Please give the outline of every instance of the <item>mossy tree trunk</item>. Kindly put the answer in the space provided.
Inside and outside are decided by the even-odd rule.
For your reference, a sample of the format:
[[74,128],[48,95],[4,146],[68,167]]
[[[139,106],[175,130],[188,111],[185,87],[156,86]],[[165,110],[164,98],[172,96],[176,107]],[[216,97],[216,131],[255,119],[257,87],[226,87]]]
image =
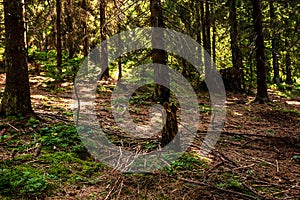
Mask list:
[[4,0],[5,26],[5,57],[7,70],[6,77],[6,85],[3,98],[1,104],[1,114],[6,116],[17,115],[25,116],[33,113],[30,99],[30,92],[28,75],[27,56],[27,51],[25,43],[25,34],[24,15],[23,11],[24,1],[22,0]]

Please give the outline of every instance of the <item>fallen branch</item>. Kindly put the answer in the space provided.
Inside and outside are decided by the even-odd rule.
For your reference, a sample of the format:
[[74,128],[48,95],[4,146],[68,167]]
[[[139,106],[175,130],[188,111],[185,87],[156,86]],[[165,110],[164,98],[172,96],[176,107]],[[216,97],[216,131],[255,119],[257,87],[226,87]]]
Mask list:
[[19,129],[18,129],[9,123],[7,123],[10,127],[19,132]]

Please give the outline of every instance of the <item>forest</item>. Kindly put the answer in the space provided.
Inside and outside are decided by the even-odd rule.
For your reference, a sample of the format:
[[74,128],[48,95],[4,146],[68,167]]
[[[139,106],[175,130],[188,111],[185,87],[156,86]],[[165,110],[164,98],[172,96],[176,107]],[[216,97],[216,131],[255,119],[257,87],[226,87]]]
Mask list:
[[300,18],[300,1],[284,0],[75,0],[1,0],[0,5],[0,199],[186,199],[300,199],[300,36],[299,32]]

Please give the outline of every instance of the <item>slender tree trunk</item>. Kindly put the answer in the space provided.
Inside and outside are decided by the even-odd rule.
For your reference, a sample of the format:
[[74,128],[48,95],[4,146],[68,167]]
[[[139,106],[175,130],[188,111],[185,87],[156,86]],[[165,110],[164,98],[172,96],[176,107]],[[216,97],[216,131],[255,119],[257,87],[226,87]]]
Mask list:
[[257,73],[257,92],[256,99],[254,99],[260,103],[264,103],[269,101],[268,92],[267,93],[266,75],[265,54],[264,37],[263,33],[262,16],[262,4],[261,0],[252,0],[253,8],[253,18],[255,34],[256,53]]
[[232,55],[233,73],[230,74],[231,78],[230,85],[229,89],[236,91],[240,91],[241,89],[241,71],[243,67],[242,60],[242,55],[241,51],[239,47],[238,32],[238,26],[236,8],[236,0],[229,0],[229,4],[230,12],[229,16],[230,28],[231,26],[230,31],[231,47]]
[[212,23],[213,29],[212,44],[212,52],[213,62],[216,63],[216,38],[217,32],[216,25],[215,21],[216,22],[215,14],[216,15],[214,12],[213,25]]
[[270,8],[270,19],[271,23],[272,37],[272,47],[273,69],[274,73],[273,80],[274,83],[279,84],[280,82],[279,70],[278,57],[278,50],[277,43],[278,38],[277,37],[277,32],[276,34],[274,30],[275,28],[276,18],[274,8],[274,0],[269,0]]
[[26,17],[27,19],[26,12],[26,3],[25,1],[27,0],[22,0],[23,5],[22,8],[23,15],[24,25],[25,30],[24,33],[25,42],[26,54],[28,60],[28,43],[27,32],[28,30],[27,25],[27,21]]
[[[118,79],[119,81],[122,77],[122,56],[119,56],[118,61],[118,69],[119,73],[118,75]],[[118,33],[122,32],[121,31],[121,23],[119,18],[118,20],[117,24],[118,22],[117,28],[118,26]],[[118,36],[120,41],[121,41],[121,38],[120,33]],[[121,45],[119,45],[117,46],[120,48],[123,48],[119,46]]]
[[200,14],[201,12],[200,16],[201,20],[202,36],[203,44],[203,48],[206,49],[206,43],[207,45],[206,36],[206,26],[205,15],[204,6],[204,2],[202,1],[200,1]]
[[[206,23],[210,20],[207,20],[207,17],[206,12],[204,8],[204,2],[202,1],[200,1],[200,10],[201,16],[200,14],[201,20],[202,36],[203,44],[203,46],[202,44],[204,50],[208,51],[209,47],[208,46],[207,30],[207,26]],[[205,55],[204,51],[202,54],[205,65],[205,78],[207,77],[210,70],[210,63],[205,56]],[[209,52],[208,52],[209,54],[211,53]]]
[[[202,41],[202,10],[200,9],[199,2],[198,0],[193,0],[194,4],[193,5],[195,9],[195,15],[194,13],[195,19],[195,25],[194,29],[196,30],[196,40],[200,45],[203,44]],[[182,57],[182,62],[184,70],[184,76],[187,77],[191,77],[190,74],[192,70],[190,70],[189,63],[183,58]],[[201,48],[199,54],[200,56],[203,53]],[[202,5],[203,7],[203,2]],[[194,79],[193,81],[195,81]]]
[[202,38],[201,35],[201,12],[203,11],[201,11],[197,0],[194,0],[194,5],[192,6],[195,6],[195,17],[196,21],[195,26],[195,30],[197,31],[196,36],[196,40],[200,45],[201,43]]
[[25,41],[25,32],[23,7],[24,1],[22,0],[4,0],[5,29],[5,57],[7,70],[6,79],[6,85],[3,98],[1,104],[0,113],[7,116],[12,115],[19,115],[23,116],[33,113],[31,105],[30,94],[29,81],[28,76],[27,55],[27,51]]
[[[156,84],[154,96],[156,100],[157,100],[163,105],[165,110],[167,114],[166,117],[166,121],[163,128],[162,132],[162,136],[161,143],[163,147],[173,141],[173,146],[175,151],[180,151],[180,139],[173,140],[173,139],[177,133],[178,127],[176,116],[176,112],[177,110],[176,106],[169,104],[170,93],[169,86],[169,76],[168,72],[161,67],[155,67],[154,74],[155,82],[163,82],[167,87],[160,85]],[[164,27],[161,2],[160,0],[150,0],[151,18],[151,23],[152,27]],[[158,64],[167,65],[167,52],[163,50],[159,49],[152,49],[152,60],[154,64]],[[162,32],[153,31],[152,36],[152,46],[156,46],[157,43],[164,44],[164,36]]]
[[[150,0],[151,18],[151,23],[152,27],[164,27],[162,15],[161,1],[159,0]],[[154,98],[163,104],[164,102],[168,102],[169,100],[170,94],[170,90],[167,88],[161,85],[156,85],[155,90]],[[167,61],[167,52],[163,50],[157,49],[153,49],[152,54],[152,59],[153,63],[158,63],[164,65],[166,65]],[[155,80],[161,80],[168,84],[169,80],[169,74],[163,68],[159,67],[157,67],[154,72],[155,76]],[[163,35],[161,33],[154,31],[152,35],[152,45],[155,46],[157,42],[158,43],[164,43]]]
[[211,34],[210,30],[211,26],[210,13],[210,4],[207,0],[205,3],[205,22],[206,20],[205,24],[206,28],[205,27],[206,35],[206,42],[207,42],[205,46],[206,46],[206,50],[209,54],[210,56],[211,54]]
[[[203,47],[207,52],[210,56],[211,54],[211,45],[210,22],[210,6],[208,1],[204,0],[204,2],[202,1],[200,1],[200,7],[201,17],[202,29]],[[211,59],[204,56],[206,54],[203,54],[204,58],[205,68],[205,78],[209,77],[210,75],[209,76],[211,69],[212,65],[212,61]]]
[[85,57],[88,56],[89,52],[89,40],[88,33],[87,18],[88,14],[87,13],[87,8],[88,8],[87,4],[87,0],[82,0],[82,9],[83,9],[85,13],[84,14],[84,18],[82,22],[83,24],[82,23],[83,29],[83,52]]
[[73,32],[73,0],[66,0],[65,3],[66,20],[67,38],[67,46],[69,55],[69,59],[73,58],[75,53],[74,49]]
[[57,13],[56,20],[56,41],[57,59],[57,67],[60,72],[62,71],[62,46],[61,29],[61,0],[56,0],[56,15]]
[[286,38],[285,42],[286,48],[287,49],[286,52],[286,61],[285,59],[286,63],[286,84],[292,84],[292,80],[291,65],[291,59],[289,49],[289,38]]
[[[106,33],[107,35],[106,26],[106,0],[100,0],[100,23],[101,41],[107,40],[106,39]],[[108,66],[107,48],[107,46],[101,50],[101,63],[103,67],[107,67],[105,71],[104,72],[103,77],[104,79],[108,79],[109,77],[109,70],[107,64]]]

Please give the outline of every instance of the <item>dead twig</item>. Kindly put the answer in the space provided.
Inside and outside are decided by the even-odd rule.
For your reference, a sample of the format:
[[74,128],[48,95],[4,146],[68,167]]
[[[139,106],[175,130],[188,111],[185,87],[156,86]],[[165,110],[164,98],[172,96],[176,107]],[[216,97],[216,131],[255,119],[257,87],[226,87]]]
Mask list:
[[8,125],[15,130],[19,132],[21,131],[9,123],[6,124]]
[[120,179],[120,177],[119,177],[116,182],[112,188],[109,192],[104,200],[108,200],[111,194],[116,187]]

